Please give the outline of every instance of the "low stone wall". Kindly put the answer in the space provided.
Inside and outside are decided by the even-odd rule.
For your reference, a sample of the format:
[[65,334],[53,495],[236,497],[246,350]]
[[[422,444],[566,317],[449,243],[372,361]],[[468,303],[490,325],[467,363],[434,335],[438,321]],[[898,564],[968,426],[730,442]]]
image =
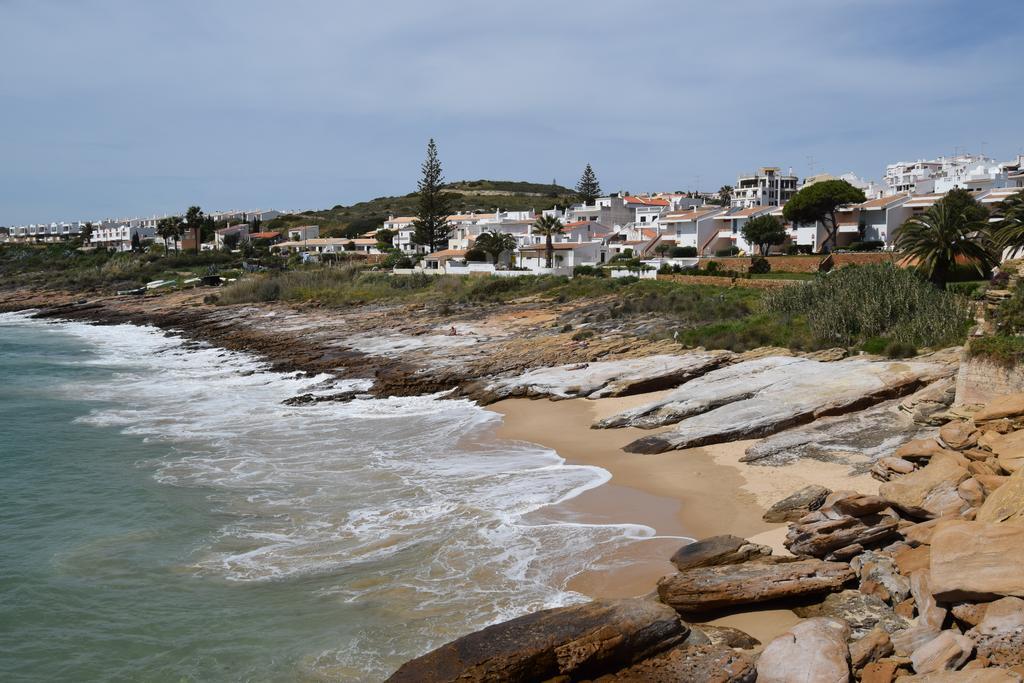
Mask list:
[[867,252],[835,253],[830,255],[831,267],[837,269],[852,265],[864,265],[893,262],[897,261],[895,252]]
[[689,284],[729,287],[733,286],[742,288],[766,290],[775,289],[791,285],[802,284],[800,280],[783,280],[738,278],[714,276],[704,276],[673,274],[658,274],[656,279]]
[[[814,273],[819,271],[820,265],[824,257],[819,255],[812,255],[808,256],[767,256],[772,272],[803,273]],[[720,268],[740,272],[747,272],[752,261],[751,257],[746,256],[742,257],[702,257],[699,261],[699,266],[704,269],[710,261],[718,263]]]
[[987,403],[1002,395],[1024,392],[1024,366],[1007,366],[984,359],[967,357],[966,352],[960,365],[956,383],[956,403],[966,405]]

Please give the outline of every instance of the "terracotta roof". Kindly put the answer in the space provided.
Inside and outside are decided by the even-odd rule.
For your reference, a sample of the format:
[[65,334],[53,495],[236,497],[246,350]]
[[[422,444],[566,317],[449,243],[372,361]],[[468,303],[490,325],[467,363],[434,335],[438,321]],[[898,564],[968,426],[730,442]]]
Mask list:
[[250,234],[250,238],[261,239],[272,239],[280,236],[280,232],[274,231],[269,231],[267,232],[259,232]]
[[669,202],[663,199],[644,197],[628,196],[624,198],[625,203],[634,204],[638,204],[650,206],[668,206]]
[[465,256],[467,250],[449,249],[445,249],[440,251],[430,254],[425,258],[456,258]]
[[902,201],[910,197],[909,193],[900,193],[900,194],[881,197],[863,202],[855,207],[862,209],[876,209],[885,208],[894,203],[900,201]]
[[692,221],[706,216],[707,215],[721,210],[720,206],[712,209],[705,209],[689,210],[678,212],[671,212],[662,217],[661,222],[666,223],[671,222]]

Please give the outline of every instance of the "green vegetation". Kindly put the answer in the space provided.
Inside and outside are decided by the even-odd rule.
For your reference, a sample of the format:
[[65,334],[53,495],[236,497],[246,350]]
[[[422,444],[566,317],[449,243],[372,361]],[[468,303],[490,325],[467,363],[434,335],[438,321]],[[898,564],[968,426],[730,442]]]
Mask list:
[[449,194],[442,190],[443,178],[442,169],[438,156],[435,142],[431,137],[427,149],[427,157],[422,166],[422,177],[418,184],[418,205],[412,240],[414,244],[426,246],[430,254],[446,247],[452,228],[447,218],[451,213]]
[[1024,337],[997,334],[989,336],[984,336],[971,339],[968,345],[968,352],[970,356],[990,361],[1004,366],[1014,366],[1024,364]]
[[575,188],[575,192],[580,201],[587,205],[592,205],[597,198],[601,195],[601,189],[597,178],[590,164],[588,162]]
[[1003,217],[996,227],[993,237],[996,244],[1000,249],[1009,249],[1012,257],[1018,256],[1024,249],[1024,189],[1001,202],[997,208],[997,214]]
[[997,261],[988,237],[987,210],[981,205],[966,190],[954,189],[924,213],[907,220],[900,229],[896,241],[896,247],[916,261],[916,267],[938,287],[945,288],[959,262],[965,262],[973,266],[979,275],[985,275]]
[[554,247],[553,246],[553,237],[562,234],[564,226],[558,218],[548,215],[541,215],[535,222],[533,227],[536,233],[545,237],[545,244],[546,268],[552,268]]
[[826,231],[826,238],[823,243],[823,251],[829,251],[835,247],[838,227],[836,213],[840,206],[864,202],[866,198],[863,192],[844,180],[828,180],[807,185],[800,190],[784,205],[783,213],[786,220],[801,223],[813,223],[820,220]]
[[774,215],[768,214],[755,217],[747,221],[742,228],[742,235],[747,242],[758,246],[761,256],[767,255],[772,246],[782,244],[787,239],[787,233],[781,221]]
[[817,345],[853,347],[877,339],[895,342],[905,348],[937,347],[963,342],[971,320],[968,302],[962,297],[936,289],[912,272],[887,263],[857,267],[850,267],[819,277],[804,286],[787,287],[771,292],[765,297],[764,310],[781,319],[803,320]]
[[235,269],[241,266],[241,258],[237,255],[216,251],[165,255],[161,252],[137,253],[128,252],[114,253],[102,250],[79,251],[76,243],[41,245],[16,244],[0,245],[0,282],[14,286],[24,285],[72,290],[129,289],[141,286],[153,280],[207,275],[211,269]]

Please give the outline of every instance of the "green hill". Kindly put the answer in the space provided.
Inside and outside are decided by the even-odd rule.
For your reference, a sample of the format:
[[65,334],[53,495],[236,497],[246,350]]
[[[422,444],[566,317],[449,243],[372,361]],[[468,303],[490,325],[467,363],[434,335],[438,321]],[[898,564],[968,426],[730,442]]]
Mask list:
[[[471,211],[490,212],[498,208],[509,211],[535,210],[539,212],[557,206],[564,206],[574,201],[573,191],[560,185],[517,181],[482,180],[450,182],[443,187],[451,193],[453,211]],[[318,224],[323,235],[352,237],[381,226],[388,216],[410,216],[416,213],[418,198],[416,192],[401,196],[380,197],[348,206],[336,205],[330,209],[309,211],[282,216],[263,225],[264,230],[286,229],[291,226],[306,224]]]

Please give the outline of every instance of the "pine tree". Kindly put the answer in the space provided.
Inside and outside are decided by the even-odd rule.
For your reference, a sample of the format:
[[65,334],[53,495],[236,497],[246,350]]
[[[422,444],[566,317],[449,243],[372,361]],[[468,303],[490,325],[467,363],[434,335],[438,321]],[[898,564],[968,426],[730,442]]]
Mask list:
[[585,168],[581,177],[575,189],[576,193],[582,202],[586,205],[592,205],[601,194],[601,189],[596,176],[589,162]]
[[443,181],[442,168],[438,158],[436,144],[431,137],[427,149],[427,157],[422,166],[423,178],[418,182],[419,208],[417,216],[413,223],[414,230],[412,240],[416,244],[425,246],[433,253],[446,244],[452,229],[448,220],[451,210],[449,195],[441,191]]

